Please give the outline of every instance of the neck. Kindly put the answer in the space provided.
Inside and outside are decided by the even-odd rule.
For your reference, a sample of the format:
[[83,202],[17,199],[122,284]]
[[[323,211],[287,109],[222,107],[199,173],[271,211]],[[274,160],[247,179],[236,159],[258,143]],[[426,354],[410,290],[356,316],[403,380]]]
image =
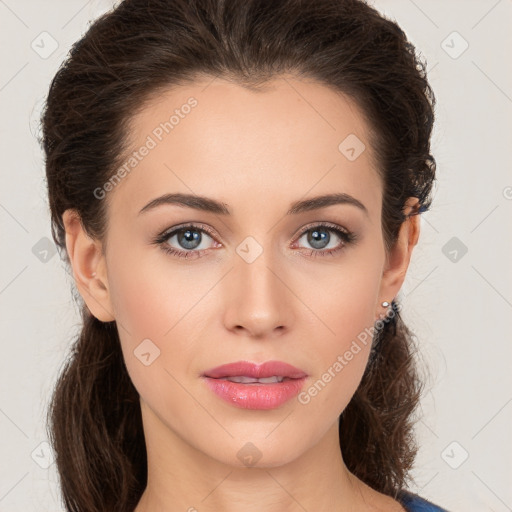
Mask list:
[[287,464],[271,467],[244,467],[228,465],[210,457],[179,438],[143,405],[143,412],[148,460],[148,484],[134,512],[229,512],[243,510],[247,512],[302,512],[307,509],[320,512],[338,510],[371,510],[377,494],[348,471],[343,461],[340,449],[337,423],[332,426],[312,448]]

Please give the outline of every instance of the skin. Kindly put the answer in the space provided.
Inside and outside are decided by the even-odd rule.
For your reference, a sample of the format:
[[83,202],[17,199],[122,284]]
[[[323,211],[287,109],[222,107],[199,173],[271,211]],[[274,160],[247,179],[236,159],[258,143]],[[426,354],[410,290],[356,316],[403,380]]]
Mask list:
[[[222,79],[203,80],[162,93],[132,119],[130,137],[133,151],[141,146],[157,125],[193,96],[199,103],[108,195],[108,231],[104,242],[88,237],[73,210],[64,212],[67,248],[78,288],[92,314],[102,321],[116,320],[127,368],[140,397],[148,457],[148,485],[135,511],[261,511],[404,510],[396,501],[369,488],[347,470],[342,460],[338,437],[338,419],[361,380],[369,356],[370,342],[306,405],[293,399],[273,411],[241,410],[221,400],[206,387],[200,376],[207,369],[230,362],[282,360],[307,372],[306,389],[319,379],[365,328],[370,328],[385,311],[381,301],[391,302],[401,288],[419,232],[419,215],[413,216],[403,223],[396,245],[386,254],[381,226],[382,184],[374,165],[367,128],[355,103],[316,82],[283,76],[275,79],[265,91],[253,92]],[[202,257],[186,259],[168,254],[151,241],[164,230],[188,222],[199,222],[213,228],[215,238],[202,233]],[[326,249],[313,247],[300,229],[319,222],[330,222],[355,233],[358,239],[333,255],[312,257],[309,253]],[[168,204],[139,215],[144,205],[161,194],[174,192],[191,193],[211,197],[226,204],[232,213],[226,216]],[[293,201],[333,192],[348,193],[366,206],[367,213],[350,204],[340,204],[296,215],[285,215]],[[348,134],[355,134],[367,147],[355,161],[349,161],[337,148]],[[133,352],[148,337],[160,349],[160,356],[146,367]],[[262,254],[249,264],[235,250],[250,235],[263,249]],[[253,467],[246,467],[236,454],[249,442],[256,446],[262,457]],[[183,239],[175,236],[165,242],[184,252]],[[344,243],[332,231],[328,249]],[[417,199],[409,198],[408,207],[413,207]]]

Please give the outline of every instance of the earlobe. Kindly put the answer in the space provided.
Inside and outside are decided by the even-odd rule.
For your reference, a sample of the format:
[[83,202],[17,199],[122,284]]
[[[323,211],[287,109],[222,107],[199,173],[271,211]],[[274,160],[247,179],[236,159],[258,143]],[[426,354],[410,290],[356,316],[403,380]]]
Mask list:
[[88,235],[84,229],[79,215],[76,210],[69,209],[64,212],[62,217],[66,233],[66,247],[76,285],[79,292],[92,315],[102,322],[109,322],[115,320],[110,299],[106,269],[105,259],[101,249],[101,243]]

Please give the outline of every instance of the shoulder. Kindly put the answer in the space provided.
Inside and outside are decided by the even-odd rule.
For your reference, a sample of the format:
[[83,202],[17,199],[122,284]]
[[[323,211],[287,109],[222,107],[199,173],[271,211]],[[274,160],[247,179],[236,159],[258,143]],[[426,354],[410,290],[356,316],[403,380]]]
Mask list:
[[447,510],[442,508],[419,496],[408,491],[402,490],[397,497],[399,503],[403,505],[407,512],[448,512]]

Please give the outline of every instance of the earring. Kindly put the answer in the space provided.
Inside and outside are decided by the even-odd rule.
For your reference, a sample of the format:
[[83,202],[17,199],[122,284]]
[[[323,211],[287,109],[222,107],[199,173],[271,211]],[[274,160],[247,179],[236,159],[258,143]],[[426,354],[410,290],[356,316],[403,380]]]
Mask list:
[[[382,307],[387,308],[391,305],[390,304],[388,301],[383,301],[381,304]],[[381,320],[383,320],[386,315],[387,317],[387,312],[385,313],[380,313],[378,314],[378,318]]]
[[91,275],[91,277],[95,277],[96,276],[96,272],[93,272]]

